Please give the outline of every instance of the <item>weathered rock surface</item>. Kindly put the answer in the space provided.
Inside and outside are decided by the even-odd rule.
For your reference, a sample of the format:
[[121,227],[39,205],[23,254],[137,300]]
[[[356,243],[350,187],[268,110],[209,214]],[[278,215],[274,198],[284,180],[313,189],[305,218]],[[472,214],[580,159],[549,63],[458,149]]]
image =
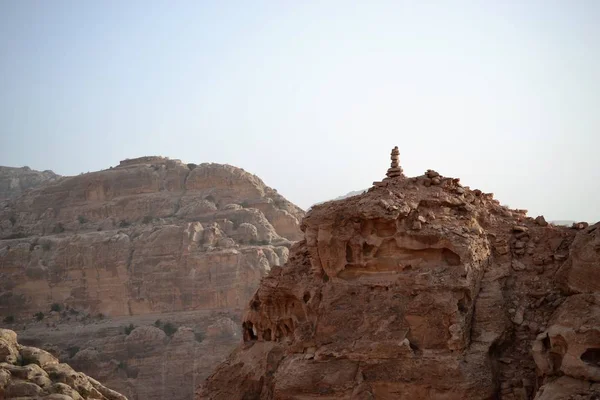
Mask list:
[[[52,349],[78,368],[134,399],[190,399],[197,385],[240,339],[238,329],[226,329],[215,337],[207,332],[219,323],[239,324],[241,311],[254,292],[260,280],[272,267],[281,266],[286,262],[291,244],[301,237],[300,222],[303,212],[253,175],[233,166],[214,164],[187,164],[160,157],[143,157],[124,161],[117,167],[46,183],[0,204],[0,283],[0,322],[16,330],[26,343]],[[162,321],[161,329],[152,325],[158,320]],[[157,371],[165,378],[157,379]]]
[[0,166],[0,200],[8,199],[17,197],[29,189],[35,188],[58,180],[60,176],[49,170],[43,171],[39,171],[33,170],[28,167],[17,168]]
[[197,399],[449,399],[592,399],[596,395],[600,378],[600,313],[597,284],[600,280],[596,237],[600,224],[581,230],[544,224],[526,216],[526,210],[509,210],[490,195],[461,185],[458,179],[447,178],[432,170],[417,178],[406,178],[394,172],[363,195],[315,206],[301,223],[305,238],[292,247],[286,267],[273,267],[250,301],[243,320],[244,341],[198,390]]
[[104,386],[94,379],[82,373],[76,371],[67,364],[58,362],[60,361],[49,353],[40,349],[19,345],[17,341],[17,336],[15,332],[7,329],[0,329],[0,399],[41,399],[48,400],[89,399],[112,400],[127,400],[127,398],[119,393]]

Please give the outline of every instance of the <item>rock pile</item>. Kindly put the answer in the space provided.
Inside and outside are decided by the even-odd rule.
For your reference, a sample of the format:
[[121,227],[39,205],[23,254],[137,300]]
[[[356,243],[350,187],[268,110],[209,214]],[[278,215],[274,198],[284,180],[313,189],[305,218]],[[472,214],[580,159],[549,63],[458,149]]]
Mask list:
[[0,329],[0,399],[80,400],[85,399],[110,400],[127,400],[126,397],[104,386],[94,379],[82,373],[74,371],[69,365],[62,363],[50,353],[40,349],[21,345],[17,343],[17,336],[15,332],[7,329]]
[[397,146],[392,150],[391,155],[391,166],[388,170],[386,174],[387,178],[395,178],[403,176],[403,172],[401,167],[399,163],[399,150]]
[[286,267],[272,269],[248,304],[243,323],[244,341],[198,390],[197,399],[334,399],[504,399],[517,400],[591,399],[600,396],[600,300],[600,224],[572,229],[546,224],[544,218],[528,218],[525,210],[513,210],[501,205],[492,195],[460,185],[460,181],[430,170],[420,177],[384,180],[364,194],[314,207],[303,220],[304,239],[293,246]]

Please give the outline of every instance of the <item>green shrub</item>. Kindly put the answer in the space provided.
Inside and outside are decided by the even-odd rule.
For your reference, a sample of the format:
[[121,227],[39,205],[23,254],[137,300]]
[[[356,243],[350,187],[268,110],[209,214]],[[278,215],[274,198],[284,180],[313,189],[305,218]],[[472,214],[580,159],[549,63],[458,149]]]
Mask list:
[[36,320],[40,321],[44,319],[44,313],[40,312],[38,312],[33,316],[37,319]]
[[62,306],[58,303],[53,303],[50,308],[51,311],[55,311],[58,312],[62,311]]
[[42,245],[42,249],[45,251],[49,251],[51,247],[51,243],[49,242],[44,242]]
[[126,220],[121,220],[119,224],[119,227],[124,228],[128,227],[132,224]]
[[249,202],[247,201],[243,201],[241,204],[242,207],[244,208],[248,208],[249,206]]
[[167,322],[161,327],[167,336],[171,337],[177,330],[178,329],[177,326],[176,326],[170,322]]
[[19,239],[28,237],[29,236],[25,233],[21,232],[17,232],[9,235],[1,239],[7,240],[5,239]]
[[194,335],[196,341],[200,343],[205,339],[205,337],[204,333],[200,332],[195,332]]
[[105,318],[104,314],[102,313],[98,313],[96,316],[97,319],[102,320]]
[[160,319],[158,319],[154,322],[154,326],[158,328],[161,328],[162,323]]
[[82,224],[84,224],[88,222],[88,221],[84,216],[80,215],[77,218],[79,223]]
[[143,217],[142,223],[147,224],[149,224],[153,222],[154,218],[153,216],[147,215]]
[[126,369],[127,367],[127,366],[126,362],[122,361],[120,361],[117,366],[119,370],[120,369]]
[[188,170],[192,170],[196,168],[197,166],[197,164],[192,163],[188,163],[187,166],[190,169]]
[[127,336],[128,335],[137,327],[131,323],[130,322],[129,326],[125,326],[124,328],[124,332]]
[[54,228],[53,231],[55,233],[61,233],[65,231],[65,229],[62,223],[59,222]]
[[14,322],[15,321],[15,317],[12,315],[10,315],[6,317],[3,320],[4,323],[10,324]]
[[71,346],[73,347],[69,347],[66,349],[68,353],[70,359],[71,358],[72,358],[79,352],[80,348],[81,347],[75,346]]

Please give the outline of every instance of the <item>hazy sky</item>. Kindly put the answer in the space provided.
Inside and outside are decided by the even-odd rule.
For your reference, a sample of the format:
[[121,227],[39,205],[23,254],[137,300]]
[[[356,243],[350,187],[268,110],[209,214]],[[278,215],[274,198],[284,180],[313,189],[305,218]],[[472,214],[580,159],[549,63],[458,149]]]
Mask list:
[[70,175],[114,166],[122,159],[146,155],[162,155],[194,163],[213,162],[234,164],[260,176],[265,182],[302,207],[366,187],[385,176],[391,148],[398,144],[406,174],[419,176],[429,167],[447,176],[460,177],[463,184],[494,193],[502,203],[553,219],[600,221],[600,1],[360,1],[107,1],[60,1],[0,0],[0,165],[24,166]]

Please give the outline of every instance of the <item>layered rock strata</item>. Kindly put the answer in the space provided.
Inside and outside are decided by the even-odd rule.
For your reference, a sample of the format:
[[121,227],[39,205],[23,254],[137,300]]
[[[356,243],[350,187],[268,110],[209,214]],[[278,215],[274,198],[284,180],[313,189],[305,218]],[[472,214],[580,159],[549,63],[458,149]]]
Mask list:
[[37,171],[27,167],[17,168],[0,166],[0,200],[19,197],[25,191],[59,180],[60,176],[49,170],[43,171]]
[[0,399],[11,399],[72,400],[90,399],[107,400],[127,400],[127,398],[119,393],[104,386],[94,379],[80,372],[77,372],[67,364],[61,362],[50,353],[34,347],[24,346],[17,343],[17,334],[13,331],[0,328]]
[[[61,179],[29,190],[17,198],[5,200],[0,207],[0,324],[15,329],[26,343],[50,349],[92,376],[98,377],[132,399],[161,399],[166,392],[171,399],[190,399],[196,386],[239,340],[239,331],[230,326],[240,323],[240,312],[254,292],[260,280],[270,269],[286,262],[291,244],[301,237],[300,222],[304,213],[255,176],[236,167],[216,164],[188,164],[161,157],[143,157],[124,161],[116,168]],[[163,370],[165,379],[156,379],[156,370]],[[143,346],[149,339],[153,347]]]
[[430,169],[422,177],[389,176],[362,195],[315,206],[302,222],[304,238],[292,248],[287,265],[273,268],[250,301],[243,320],[244,341],[198,390],[197,399],[448,399],[590,399],[599,394],[600,315],[597,298],[600,279],[600,224],[578,229],[559,227],[526,216],[526,210],[512,210],[502,205],[490,194],[461,185],[459,179],[445,177]]

